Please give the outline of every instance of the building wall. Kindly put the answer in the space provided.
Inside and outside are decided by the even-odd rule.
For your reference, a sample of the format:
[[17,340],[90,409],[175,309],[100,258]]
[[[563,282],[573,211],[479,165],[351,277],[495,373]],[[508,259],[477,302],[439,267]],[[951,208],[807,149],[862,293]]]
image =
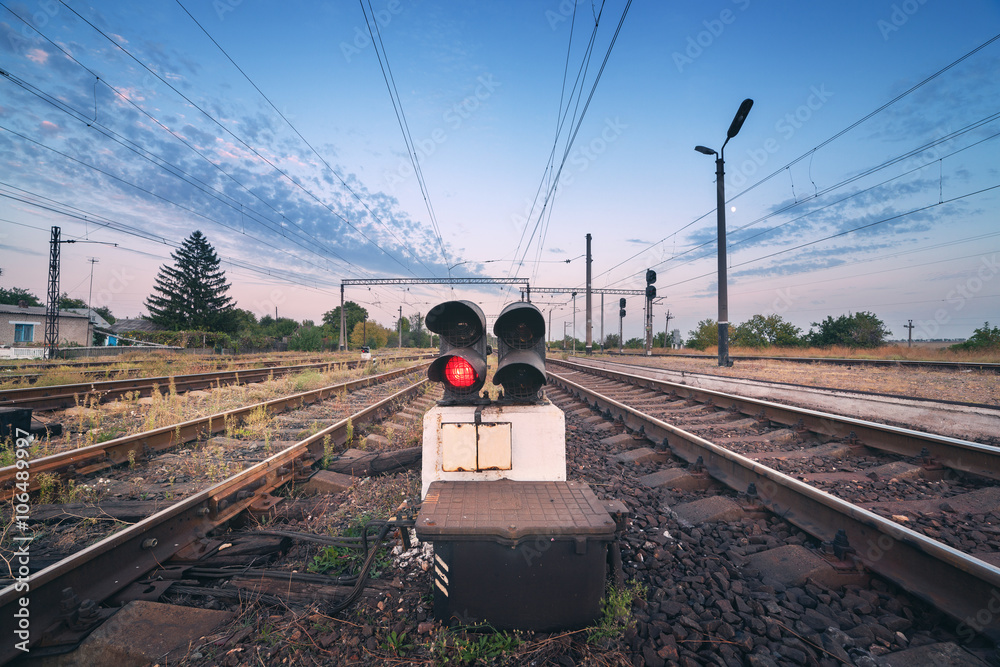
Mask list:
[[[45,341],[45,317],[33,314],[0,312],[0,344],[11,346],[42,346]],[[63,317],[59,320],[59,344],[73,343],[88,347],[91,343],[91,335],[89,323],[86,317]],[[29,323],[34,324],[33,339],[31,343],[15,342],[15,323]]]

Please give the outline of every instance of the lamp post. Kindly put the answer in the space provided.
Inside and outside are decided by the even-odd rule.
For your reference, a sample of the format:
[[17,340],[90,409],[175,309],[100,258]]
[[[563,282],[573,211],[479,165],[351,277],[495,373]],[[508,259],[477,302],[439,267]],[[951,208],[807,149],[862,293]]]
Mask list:
[[727,137],[718,153],[712,149],[699,145],[694,149],[703,154],[716,156],[718,250],[718,366],[732,366],[728,351],[728,305],[726,257],[726,234],[724,178],[724,149],[729,140],[736,136],[740,130],[753,104],[753,100],[748,98],[742,102],[727,132]]

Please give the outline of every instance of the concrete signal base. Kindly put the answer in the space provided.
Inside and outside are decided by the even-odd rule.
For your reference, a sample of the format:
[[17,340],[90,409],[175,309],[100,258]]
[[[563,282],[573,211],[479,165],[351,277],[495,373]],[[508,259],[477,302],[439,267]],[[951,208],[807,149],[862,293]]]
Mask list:
[[566,481],[565,417],[562,411],[547,400],[540,405],[436,406],[425,414],[423,426],[422,481],[422,497],[426,496],[431,483],[437,481],[489,481],[502,479],[524,481]]

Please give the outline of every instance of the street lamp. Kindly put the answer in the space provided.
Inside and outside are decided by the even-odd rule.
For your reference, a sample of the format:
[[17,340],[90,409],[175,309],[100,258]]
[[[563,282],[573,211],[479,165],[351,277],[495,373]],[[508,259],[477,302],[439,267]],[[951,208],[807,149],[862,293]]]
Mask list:
[[728,309],[726,251],[725,197],[724,186],[724,149],[729,140],[736,136],[740,130],[753,104],[753,100],[748,98],[742,102],[727,132],[727,137],[718,153],[711,149],[701,145],[694,147],[699,153],[716,156],[717,198],[718,253],[718,366],[732,366],[728,351]]

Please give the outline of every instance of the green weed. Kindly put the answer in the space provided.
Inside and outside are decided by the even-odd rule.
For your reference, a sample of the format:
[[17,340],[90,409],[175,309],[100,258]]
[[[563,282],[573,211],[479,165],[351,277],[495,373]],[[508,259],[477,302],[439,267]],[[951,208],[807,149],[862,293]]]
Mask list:
[[633,622],[631,615],[631,609],[634,602],[645,598],[648,589],[642,584],[634,581],[623,588],[610,587],[601,602],[602,606],[602,617],[598,624],[589,629],[588,636],[588,642],[595,642],[602,639],[620,636]]

